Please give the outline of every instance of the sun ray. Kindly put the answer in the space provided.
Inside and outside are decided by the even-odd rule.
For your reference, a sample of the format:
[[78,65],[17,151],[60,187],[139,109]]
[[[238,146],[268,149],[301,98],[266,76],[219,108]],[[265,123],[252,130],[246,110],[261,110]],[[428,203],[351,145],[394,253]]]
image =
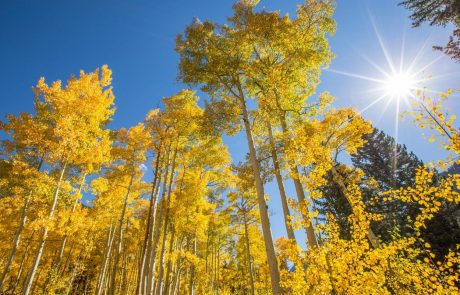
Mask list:
[[376,95],[374,94],[378,93],[376,94],[381,93],[383,92],[385,88],[383,87],[372,87],[374,88],[364,89],[366,90],[361,90],[356,93],[361,94],[369,94]]
[[330,69],[324,69],[327,71],[343,75],[355,78],[357,78],[370,81],[379,83],[383,83],[385,82],[384,80],[366,76],[352,73],[347,72],[338,70]]
[[436,63],[437,62],[444,57],[443,55],[439,55],[439,56],[423,66],[414,73],[414,75],[417,75],[421,73],[429,67]]
[[402,40],[401,48],[400,63],[399,72],[402,72],[404,67],[404,58],[405,50],[406,32],[406,26],[404,26]]
[[[436,89],[432,87],[430,87],[429,90],[430,93],[433,93],[437,95],[443,94],[446,91],[443,91]],[[414,87],[414,92],[420,91],[424,91],[428,89],[421,87],[416,87],[415,89]],[[411,97],[412,98],[416,98],[416,97],[413,93]]]
[[390,54],[388,51],[378,30],[374,20],[371,14],[369,13],[370,20],[375,33],[380,45],[381,49],[384,54],[386,60],[391,70],[393,75],[397,73],[393,62]]
[[408,67],[407,66],[407,71],[412,72],[414,68],[418,62],[424,52],[430,38],[431,37],[429,37],[425,39],[425,40],[422,44],[422,45],[417,52],[415,56],[412,60]]
[[358,115],[360,115],[371,107],[376,104],[382,100],[387,96],[386,94],[382,94],[382,95],[373,101],[362,109],[358,111]]
[[367,56],[363,54],[364,55],[361,55],[366,61],[376,69],[383,75],[387,78],[390,78],[391,76],[390,74],[381,67],[378,65],[368,57]]
[[460,72],[449,72],[451,73],[447,73],[441,74],[433,75],[428,78],[421,79],[420,81],[423,82],[431,80],[438,80],[438,79],[450,77],[456,75],[460,75]]
[[[381,120],[383,116],[386,112],[390,104],[393,101],[390,96],[390,99],[387,99],[383,107],[381,112],[379,112],[380,114],[377,120],[378,121],[380,121]],[[387,98],[388,96],[389,95],[385,95],[384,98]]]
[[398,163],[397,154],[398,138],[399,128],[399,124],[400,102],[401,101],[397,100],[396,103],[395,121],[394,138],[394,146],[393,165],[393,176],[395,180],[397,176],[396,174],[397,170],[397,161]]

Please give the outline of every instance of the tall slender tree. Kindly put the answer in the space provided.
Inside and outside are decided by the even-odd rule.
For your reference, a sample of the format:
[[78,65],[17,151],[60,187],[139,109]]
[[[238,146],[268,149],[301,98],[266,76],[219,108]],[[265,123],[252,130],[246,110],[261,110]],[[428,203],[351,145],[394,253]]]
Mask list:
[[279,295],[282,291],[279,282],[279,272],[270,225],[267,207],[259,163],[257,158],[248,109],[248,90],[247,85],[252,53],[251,42],[246,38],[245,25],[248,14],[253,10],[255,3],[247,0],[234,5],[234,15],[230,20],[232,26],[222,26],[208,21],[201,23],[196,21],[186,28],[184,37],[178,35],[176,49],[181,56],[179,68],[181,72],[179,76],[184,82],[196,85],[204,84],[203,90],[211,94],[215,102],[222,102],[231,107],[226,110],[238,110],[242,114],[241,118],[245,131],[249,150],[250,160],[254,176],[265,244],[271,275],[272,292]]

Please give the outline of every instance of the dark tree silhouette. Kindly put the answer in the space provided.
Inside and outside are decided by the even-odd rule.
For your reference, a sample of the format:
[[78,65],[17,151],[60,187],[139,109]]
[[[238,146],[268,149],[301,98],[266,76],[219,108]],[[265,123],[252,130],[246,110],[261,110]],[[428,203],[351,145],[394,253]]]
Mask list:
[[444,46],[433,46],[434,49],[442,51],[456,61],[460,63],[460,0],[405,0],[399,4],[412,11],[411,17],[413,27],[417,27],[425,22],[429,22],[430,25],[441,26],[445,26],[450,23],[455,25],[455,29],[449,39],[448,43]]

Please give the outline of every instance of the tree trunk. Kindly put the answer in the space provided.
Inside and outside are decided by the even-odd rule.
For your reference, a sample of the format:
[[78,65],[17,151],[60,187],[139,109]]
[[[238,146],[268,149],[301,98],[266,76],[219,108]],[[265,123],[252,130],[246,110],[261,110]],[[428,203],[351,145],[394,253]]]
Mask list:
[[210,223],[208,223],[207,232],[206,246],[205,255],[205,271],[207,275],[208,273],[208,260],[209,248],[210,232]]
[[[57,267],[58,267],[60,263],[64,253],[65,248],[68,238],[68,234],[66,233],[63,238],[60,248],[58,257],[54,264],[56,268]],[[82,190],[84,183],[85,183],[86,173],[84,173],[82,177],[82,181],[81,182],[78,190],[78,194],[80,194]],[[71,213],[72,216],[75,212],[78,204],[79,199],[76,199],[74,202]],[[70,226],[71,222],[71,218],[69,217],[67,222],[67,226]]]
[[159,270],[156,283],[156,290],[155,294],[158,295],[162,294],[163,286],[164,261],[165,250],[166,246],[166,242],[168,231],[169,222],[170,208],[171,201],[172,185],[174,177],[175,168],[175,164],[177,153],[177,145],[173,155],[170,178],[168,188],[168,193],[165,202],[166,209],[165,213],[163,233],[162,248],[161,247],[159,266]]
[[218,295],[219,291],[219,289],[220,281],[219,283],[220,277],[220,237],[219,239],[217,251],[217,269],[216,286],[216,295]]
[[[71,278],[70,282],[69,282],[67,287],[66,294],[67,295],[71,292],[73,283],[76,275],[76,265],[74,265],[74,269],[72,271]],[[77,258],[77,264],[80,257],[81,254],[81,252]]]
[[[178,287],[178,283],[180,279],[181,270],[182,266],[181,267],[182,257],[181,252],[179,252],[175,267],[174,267],[172,283],[172,287],[168,295],[175,295]],[[178,239],[175,247],[176,251],[182,248],[184,236],[183,238]]]
[[[42,273],[43,272],[43,268],[39,270],[37,276],[37,281],[39,281]],[[35,289],[37,288],[37,284],[34,284],[32,288],[31,287],[31,292],[29,293],[34,294],[35,294]]]
[[[306,196],[304,190],[300,181],[299,173],[297,165],[291,161],[289,163],[291,175],[294,183],[297,197],[299,202],[303,205],[307,206]],[[309,247],[314,248],[318,247],[318,243],[315,235],[313,226],[311,221],[308,215],[308,207],[306,207],[306,212],[302,212],[302,217],[303,215],[304,220],[307,224],[306,229],[307,240]],[[286,137],[288,134],[286,119],[284,115],[280,118],[282,130]]]
[[[348,198],[346,185],[345,184],[342,179],[342,178],[334,166],[331,169],[332,174],[334,182],[336,182],[339,186],[342,192],[342,193],[345,197],[353,210],[353,205],[349,198]],[[376,236],[370,226],[369,227],[367,235],[369,241],[374,248],[379,248],[380,244]]]
[[[28,295],[31,291],[35,275],[39,265],[45,244],[48,235],[49,229],[46,224],[43,229],[42,235],[33,265],[29,276],[26,283],[24,291],[24,295]],[[60,190],[62,182],[67,165],[66,161],[62,168],[60,175],[55,192],[53,198],[52,204],[49,213],[48,218],[51,219],[54,215],[58,200]]]
[[173,248],[175,236],[175,229],[172,223],[171,228],[172,226],[172,231],[171,235],[170,242],[167,259],[167,267],[165,279],[165,286],[163,294],[168,294],[170,289],[170,285],[171,279],[170,280],[172,264],[171,256],[173,252]]
[[177,267],[177,272],[175,276],[174,286],[173,287],[172,292],[169,293],[173,295],[178,294],[178,293],[180,289],[180,282],[182,270],[182,268],[179,260]]
[[[137,288],[137,281],[139,270],[138,266],[140,265],[140,257],[142,254],[142,246],[139,246],[139,250],[138,250],[135,258],[132,263],[128,277],[128,279],[126,289],[126,294],[132,294],[131,292],[131,288],[134,283],[134,288]],[[137,290],[133,291],[136,292],[136,291]]]
[[161,150],[159,150],[156,156],[156,160],[154,176],[153,180],[149,207],[148,211],[147,224],[142,253],[141,258],[141,262],[139,268],[137,287],[136,294],[140,295],[144,293],[144,270],[146,267],[147,255],[149,248],[151,244],[150,242],[153,229],[153,225],[155,217],[151,215],[155,215],[155,211],[157,202],[157,197],[155,193],[156,192],[158,173],[160,161],[161,154]]
[[[176,294],[177,289],[178,287],[178,283],[180,279],[181,271],[181,262],[182,258],[179,254],[179,256],[177,260],[174,274],[172,282],[172,288],[169,294]],[[179,248],[181,245],[182,244],[179,244]]]
[[214,274],[215,270],[214,261],[214,240],[211,244],[211,262],[210,260],[211,268],[211,275],[210,273],[211,281],[211,285],[214,289]]
[[2,290],[10,268],[13,261],[19,245],[21,239],[21,235],[26,223],[27,219],[27,211],[30,204],[31,199],[32,195],[32,191],[31,190],[26,200],[22,209],[20,223],[18,228],[16,232],[15,239],[7,262],[0,278],[0,291]]
[[293,228],[292,228],[290,212],[284,185],[281,173],[279,161],[276,150],[274,138],[273,136],[271,124],[267,121],[267,126],[270,145],[271,152],[274,168],[275,176],[279,190],[280,194],[283,211],[285,223],[286,231],[289,239],[295,242],[296,241]]
[[245,100],[241,87],[239,88],[240,96],[240,102],[243,114],[243,118],[250,155],[250,162],[253,169],[257,194],[263,234],[267,257],[270,273],[272,289],[272,293],[275,295],[282,294],[282,290],[280,286],[280,275],[276,256],[271,231],[267,205],[265,199],[263,184],[261,177],[259,164],[256,153],[255,146],[253,141],[252,132]]
[[[195,271],[195,267],[193,264],[191,267],[189,283],[189,295],[193,295],[195,294],[194,289]],[[196,255],[197,245],[196,237],[196,233],[195,232],[194,241],[193,250],[193,254]]]
[[[8,260],[2,273],[0,279],[0,292],[1,292],[10,268],[20,243],[22,232],[24,230],[27,219],[27,213],[30,203],[32,196],[33,191],[31,189],[27,197],[22,210],[21,215],[19,226],[16,232],[15,240],[14,240],[12,248],[9,255]],[[44,159],[45,158],[41,157],[36,171],[40,172]]]
[[117,275],[120,256],[122,250],[123,236],[123,227],[124,219],[126,212],[128,200],[132,186],[134,178],[134,171],[131,176],[127,191],[127,192],[124,198],[122,210],[119,221],[117,237],[117,246],[114,258],[114,262],[111,280],[109,287],[109,294],[111,295],[115,294],[116,285],[116,279]]
[[[119,290],[118,294],[127,294],[126,291],[127,270],[127,261],[128,255],[126,247],[126,243],[123,243],[123,252],[122,271],[120,278],[121,277],[118,290]],[[127,222],[125,232],[128,232],[129,230],[129,222]]]
[[181,261],[179,261],[178,264],[177,269],[178,267],[177,272],[175,278],[174,287],[172,291],[172,293],[173,295],[178,294],[178,293],[180,290],[180,282],[182,270]]
[[96,288],[96,295],[101,295],[102,293],[103,286],[105,281],[105,276],[107,268],[107,267],[111,253],[113,243],[115,235],[114,236],[113,223],[112,221],[110,224],[107,241],[106,246],[106,251],[105,251],[103,264],[101,268]]
[[155,282],[156,277],[155,273],[157,261],[156,256],[157,256],[158,246],[160,238],[161,229],[162,221],[162,217],[165,213],[165,203],[163,197],[160,202],[160,206],[157,210],[158,221],[156,221],[153,236],[152,248],[151,251],[149,265],[147,280],[146,291],[145,293],[150,295],[154,294]]
[[67,257],[64,264],[63,265],[63,269],[61,273],[61,276],[62,274],[69,264],[70,260],[71,260],[72,254],[75,244],[75,242],[73,242],[70,244],[70,248],[68,252]]
[[24,270],[24,267],[26,263],[28,257],[30,245],[32,244],[32,240],[34,233],[33,231],[32,234],[30,236],[30,241],[28,242],[26,247],[24,251],[23,257],[21,261],[19,269],[14,283],[12,289],[11,294],[15,294],[15,291],[20,281],[22,274]]
[[251,259],[250,242],[248,228],[248,222],[247,217],[245,212],[243,217],[244,219],[244,225],[245,237],[247,256],[248,269],[250,276],[249,274],[250,279],[251,295],[255,295],[255,289],[253,272],[253,268]]
[[155,293],[156,295],[160,295],[162,292],[163,282],[164,262],[164,256],[166,251],[165,250],[166,246],[167,232],[169,221],[168,214],[168,210],[166,210],[165,214],[165,218],[163,232],[163,236],[162,240],[161,249],[159,260],[159,270],[156,282],[156,288]]
[[166,195],[166,190],[168,182],[169,170],[170,148],[168,148],[167,151],[165,163],[165,169],[161,197],[161,204],[159,209],[154,212],[159,210],[158,214],[158,220],[155,224],[153,235],[152,250],[150,254],[150,260],[148,265],[149,267],[147,282],[146,293],[152,295],[154,291],[155,276],[156,262],[156,256],[158,247],[158,243],[160,236],[160,232],[162,221],[162,216],[165,212],[165,204],[164,200]]

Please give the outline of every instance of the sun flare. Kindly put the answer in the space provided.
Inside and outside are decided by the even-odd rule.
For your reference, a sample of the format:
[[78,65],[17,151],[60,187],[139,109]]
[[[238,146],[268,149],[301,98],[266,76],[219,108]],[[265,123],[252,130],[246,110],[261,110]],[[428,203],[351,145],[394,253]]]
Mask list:
[[412,94],[412,91],[416,89],[416,85],[417,83],[416,79],[412,76],[406,73],[402,73],[391,76],[385,81],[384,86],[386,94],[391,97],[397,99],[406,98]]

